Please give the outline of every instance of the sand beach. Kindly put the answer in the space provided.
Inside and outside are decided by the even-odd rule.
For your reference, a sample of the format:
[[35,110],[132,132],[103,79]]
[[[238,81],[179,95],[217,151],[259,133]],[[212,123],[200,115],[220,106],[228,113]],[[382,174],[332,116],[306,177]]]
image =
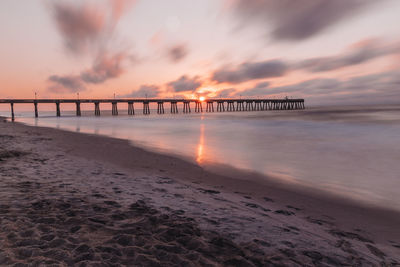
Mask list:
[[400,262],[400,215],[397,211],[368,206],[304,188],[285,186],[254,173],[248,173],[225,166],[215,166],[215,173],[180,158],[146,151],[125,140],[8,122],[2,117],[0,128],[0,266],[251,266],[397,266]]

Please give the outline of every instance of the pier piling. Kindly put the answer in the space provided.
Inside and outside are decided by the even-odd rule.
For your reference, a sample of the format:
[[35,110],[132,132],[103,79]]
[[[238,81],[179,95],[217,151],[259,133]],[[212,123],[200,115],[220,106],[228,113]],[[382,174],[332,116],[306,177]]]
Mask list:
[[234,102],[232,101],[227,101],[227,111],[230,112],[235,111]]
[[76,101],[75,104],[76,102],[76,116],[81,116],[81,114],[80,101]]
[[159,114],[163,114],[165,113],[164,106],[164,102],[160,101],[156,103],[158,104],[157,110],[158,115]]
[[224,112],[225,110],[224,101],[217,101],[217,112]]
[[246,104],[245,111],[253,111],[254,110],[253,101],[246,101]]
[[150,114],[149,101],[144,101],[143,104],[143,114],[146,115]]
[[184,104],[183,109],[183,113],[190,113],[191,111],[190,106],[190,102],[188,101],[184,101],[183,104]]
[[171,105],[170,110],[171,108],[170,112],[173,114],[179,113],[178,112],[177,102],[175,101],[171,101],[170,103]]
[[207,101],[206,112],[214,112],[214,110],[213,101]]
[[244,111],[244,102],[240,100],[237,101],[237,106],[236,111]]
[[14,108],[14,103],[12,102],[10,103],[11,109],[11,113],[12,121],[16,120],[15,119]]
[[112,114],[113,116],[117,116],[118,115],[118,111],[117,102],[112,102]]
[[35,118],[38,118],[38,104],[36,100],[34,102]]
[[94,101],[95,107],[95,116],[100,116],[100,104],[97,100],[95,103]]
[[59,117],[61,116],[60,109],[60,101],[56,101],[56,116]]
[[195,112],[200,113],[198,112],[203,112],[202,106],[202,102],[200,101],[196,101],[195,104]]
[[134,115],[134,109],[133,102],[131,101],[129,102],[128,103],[128,115]]

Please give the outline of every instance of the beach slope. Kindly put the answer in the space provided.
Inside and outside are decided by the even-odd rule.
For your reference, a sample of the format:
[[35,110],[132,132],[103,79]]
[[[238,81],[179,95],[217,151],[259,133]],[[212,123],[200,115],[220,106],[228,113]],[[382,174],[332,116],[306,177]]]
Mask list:
[[32,127],[17,123],[10,123],[1,118],[0,129],[0,265],[28,264],[33,266],[54,264],[64,266],[78,265],[115,266],[123,265],[146,266],[194,266],[205,265],[258,266],[278,265],[287,266],[302,266],[306,265],[327,266],[357,265],[361,266],[396,265],[400,263],[400,214],[395,211],[370,207],[319,193],[284,186],[254,174],[227,170],[216,174],[184,160],[170,156],[153,153],[131,145],[128,141],[100,136],[76,133],[47,128]]

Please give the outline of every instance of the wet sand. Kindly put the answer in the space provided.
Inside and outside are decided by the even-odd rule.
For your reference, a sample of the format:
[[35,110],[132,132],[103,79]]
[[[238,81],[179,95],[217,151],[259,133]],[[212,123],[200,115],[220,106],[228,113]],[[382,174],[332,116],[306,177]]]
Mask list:
[[117,266],[121,265],[148,266],[189,266],[212,265],[251,266],[283,265],[291,266],[394,265],[400,263],[400,214],[395,211],[365,206],[306,188],[292,187],[255,174],[218,166],[211,172],[179,158],[153,153],[131,145],[128,141],[93,135],[76,133],[47,128],[32,127],[17,123],[0,122],[0,265],[33,266],[45,265],[68,266],[74,265]]

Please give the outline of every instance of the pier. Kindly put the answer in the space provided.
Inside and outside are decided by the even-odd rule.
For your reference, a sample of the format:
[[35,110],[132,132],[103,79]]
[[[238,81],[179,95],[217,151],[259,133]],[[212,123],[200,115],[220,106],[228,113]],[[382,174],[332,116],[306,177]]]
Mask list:
[[[66,103],[76,103],[76,116],[81,116],[81,103],[92,103],[94,106],[94,116],[101,116],[101,111],[100,104],[105,103],[111,103],[112,107],[112,116],[118,116],[118,104],[126,103],[128,106],[128,115],[135,115],[135,104],[141,106],[144,114],[146,115],[150,114],[150,103],[157,103],[157,114],[165,114],[164,105],[169,103],[170,107],[170,113],[174,114],[179,113],[178,107],[178,103],[182,103],[183,108],[182,112],[186,114],[192,112],[191,105],[195,104],[194,113],[203,113],[203,104],[205,104],[205,112],[227,112],[250,111],[283,110],[296,110],[305,108],[304,99],[291,99],[287,98],[281,99],[254,99],[212,98],[201,101],[197,99],[154,99],[132,98],[128,99],[0,99],[0,104],[9,104],[11,109],[11,119],[15,119],[14,109],[16,104],[33,104],[35,117],[39,117],[39,104],[56,104],[56,116],[61,117],[61,104]],[[216,109],[213,108],[216,103]]]

